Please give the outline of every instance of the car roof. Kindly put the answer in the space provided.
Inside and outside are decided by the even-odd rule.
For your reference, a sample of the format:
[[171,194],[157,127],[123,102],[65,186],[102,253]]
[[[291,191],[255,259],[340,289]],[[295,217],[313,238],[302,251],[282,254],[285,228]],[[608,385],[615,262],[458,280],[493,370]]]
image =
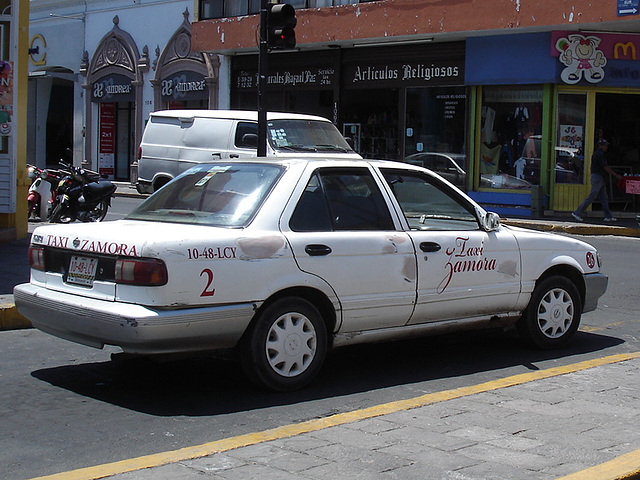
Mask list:
[[[213,118],[230,119],[252,121],[258,121],[258,111],[236,110],[216,110],[194,109],[179,109],[177,110],[162,110],[150,113],[150,115],[160,117],[189,118],[193,118],[197,117],[204,118]],[[279,112],[267,112],[267,119],[271,120],[288,119],[310,120],[330,122],[328,119],[319,116],[293,113]]]
[[385,168],[426,171],[430,175],[434,175],[430,170],[419,165],[398,161],[389,160],[369,159],[346,157],[281,157],[270,156],[266,157],[251,157],[227,159],[214,162],[198,163],[193,166],[215,167],[221,163],[227,164],[240,163],[238,164],[256,163],[261,163],[285,166],[289,165],[310,164],[320,167],[338,167],[359,166],[372,165],[381,168]]

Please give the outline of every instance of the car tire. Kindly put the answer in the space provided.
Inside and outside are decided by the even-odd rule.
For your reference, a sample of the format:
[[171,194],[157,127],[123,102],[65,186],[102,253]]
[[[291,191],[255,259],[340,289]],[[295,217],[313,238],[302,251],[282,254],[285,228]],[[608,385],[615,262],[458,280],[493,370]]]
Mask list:
[[553,276],[542,280],[536,287],[533,293],[529,304],[518,323],[517,327],[520,335],[531,344],[540,348],[547,349],[559,348],[567,344],[578,329],[581,317],[581,298],[575,285],[567,277]]
[[312,381],[320,371],[327,351],[327,333],[325,324],[318,310],[309,302],[301,298],[289,297],[277,300],[262,311],[252,324],[244,337],[241,347],[241,356],[243,367],[248,377],[258,386],[277,391],[290,391],[300,389]]

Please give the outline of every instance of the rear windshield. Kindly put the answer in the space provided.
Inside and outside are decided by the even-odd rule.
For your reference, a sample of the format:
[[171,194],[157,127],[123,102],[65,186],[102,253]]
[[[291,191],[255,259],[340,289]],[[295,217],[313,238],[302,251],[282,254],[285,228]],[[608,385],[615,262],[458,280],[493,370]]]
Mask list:
[[155,221],[188,224],[198,224],[225,227],[241,227],[247,225],[257,212],[283,172],[282,166],[251,163],[237,163],[231,164],[217,163],[196,166],[188,170],[150,197],[125,218],[134,220]]

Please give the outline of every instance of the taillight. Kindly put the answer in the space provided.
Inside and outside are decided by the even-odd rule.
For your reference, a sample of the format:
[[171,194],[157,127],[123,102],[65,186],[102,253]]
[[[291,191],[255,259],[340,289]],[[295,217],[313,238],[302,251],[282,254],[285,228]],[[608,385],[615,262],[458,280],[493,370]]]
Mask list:
[[142,147],[140,146],[138,150],[137,156],[137,160],[140,160],[142,157]]
[[168,280],[168,276],[165,264],[161,260],[153,259],[135,259],[127,258],[116,260],[115,269],[115,279],[116,283],[144,286],[158,286],[165,285]]
[[31,268],[42,271],[45,271],[45,260],[44,247],[38,246],[30,246],[28,250],[28,257],[29,263]]

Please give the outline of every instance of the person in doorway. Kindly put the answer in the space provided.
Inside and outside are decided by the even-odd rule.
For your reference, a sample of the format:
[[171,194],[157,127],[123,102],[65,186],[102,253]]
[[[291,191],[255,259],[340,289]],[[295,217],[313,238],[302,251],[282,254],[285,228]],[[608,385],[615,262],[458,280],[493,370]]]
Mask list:
[[597,147],[592,156],[591,169],[591,191],[585,199],[572,214],[573,218],[579,221],[584,221],[583,217],[588,206],[596,199],[600,201],[605,216],[604,220],[608,222],[617,221],[609,209],[607,194],[605,183],[605,173],[608,173],[618,180],[623,177],[616,173],[607,163],[605,153],[607,152],[609,144],[607,140],[601,138],[597,142]]

